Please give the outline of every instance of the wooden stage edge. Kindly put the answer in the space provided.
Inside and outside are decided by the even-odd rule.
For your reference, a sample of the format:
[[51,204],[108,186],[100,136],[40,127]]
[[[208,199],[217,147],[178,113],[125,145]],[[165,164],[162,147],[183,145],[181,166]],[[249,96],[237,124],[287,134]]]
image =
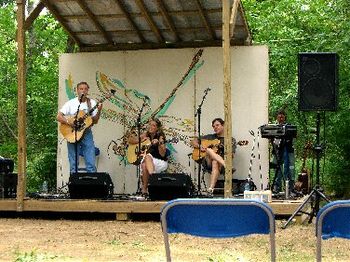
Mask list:
[[[86,200],[64,199],[29,199],[24,199],[23,211],[19,212],[33,212],[37,211],[44,212],[79,212],[102,213],[115,213],[117,218],[122,220],[130,214],[137,213],[159,213],[166,201],[149,201],[127,200]],[[291,215],[302,204],[302,200],[273,200],[272,202],[268,203],[276,215]],[[0,211],[17,211],[17,204],[16,199],[2,199],[0,202]]]

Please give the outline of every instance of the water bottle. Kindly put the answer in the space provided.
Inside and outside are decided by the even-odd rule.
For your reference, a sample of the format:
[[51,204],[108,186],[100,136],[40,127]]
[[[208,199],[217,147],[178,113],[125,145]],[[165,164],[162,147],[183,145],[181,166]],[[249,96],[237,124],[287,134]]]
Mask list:
[[249,176],[246,180],[244,187],[244,191],[250,191],[251,189],[251,185],[250,187],[251,182],[251,178]]
[[285,198],[288,199],[289,197],[289,180],[288,179],[284,182],[286,183],[285,186]]
[[46,180],[43,182],[42,188],[42,192],[44,193],[48,193],[48,184]]

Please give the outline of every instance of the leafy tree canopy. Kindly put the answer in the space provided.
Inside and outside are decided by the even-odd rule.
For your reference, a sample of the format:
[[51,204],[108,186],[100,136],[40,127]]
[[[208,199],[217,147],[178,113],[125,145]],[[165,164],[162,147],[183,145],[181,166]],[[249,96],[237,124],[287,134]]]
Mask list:
[[[322,112],[322,128],[321,133],[324,150],[322,165],[322,183],[329,191],[341,195],[349,193],[350,177],[350,142],[348,135],[350,116],[347,112],[349,108],[349,57],[350,37],[349,33],[350,1],[344,0],[242,0],[249,26],[252,33],[254,45],[267,45],[269,49],[269,102],[270,122],[274,121],[275,113],[279,108],[286,108],[288,115],[288,120],[298,126],[298,138],[296,142],[298,160],[296,169],[298,173],[306,141],[315,141],[315,135],[309,130],[314,129],[316,112],[299,112],[298,107],[298,67],[297,60],[299,52],[335,52],[340,56],[339,71],[339,109],[335,112]],[[27,92],[28,176],[29,190],[36,190],[43,180],[48,180],[51,186],[55,186],[56,168],[56,135],[52,130],[56,129],[55,115],[57,106],[58,80],[58,55],[67,50],[67,36],[49,13],[38,17],[27,33]],[[17,159],[17,88],[16,77],[17,59],[15,37],[16,27],[15,0],[0,0],[0,114],[1,127],[0,134],[0,155]],[[34,1],[29,1],[28,8],[32,8]],[[307,165],[312,166],[311,159]]]

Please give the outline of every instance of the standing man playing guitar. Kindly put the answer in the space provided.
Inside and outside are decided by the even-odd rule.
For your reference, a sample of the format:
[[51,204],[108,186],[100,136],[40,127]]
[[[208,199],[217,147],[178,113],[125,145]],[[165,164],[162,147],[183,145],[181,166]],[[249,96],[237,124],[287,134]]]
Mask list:
[[[162,129],[162,124],[159,119],[153,118],[149,120],[147,131],[139,135],[142,144],[148,144],[145,148],[141,148],[139,153],[143,153],[141,164],[142,188],[142,195],[147,198],[148,195],[148,186],[149,176],[155,173],[159,173],[166,170],[168,166],[168,158],[167,151],[165,143],[166,139],[165,135]],[[134,145],[139,143],[139,137],[134,133],[129,136],[128,141],[129,144]]]
[[[78,132],[83,132],[82,136],[76,141],[71,139],[67,139],[68,152],[68,156],[70,167],[70,174],[75,173],[77,169],[76,164],[76,157],[78,157],[81,150],[84,157],[87,172],[96,172],[95,159],[95,148],[91,126],[98,123],[100,117],[100,113],[102,109],[102,103],[98,104],[95,100],[88,98],[89,85],[85,82],[81,82],[77,84],[77,97],[66,102],[57,114],[57,121],[61,123],[61,127],[66,130],[73,136],[77,125],[83,126],[83,131]],[[87,117],[90,123],[84,123]],[[77,145],[78,150],[77,155],[75,150]],[[76,121],[74,116],[78,116]]]
[[[224,154],[224,120],[220,118],[215,118],[212,122],[212,127],[215,133],[205,135],[201,137],[201,145],[199,149],[199,141],[196,137],[191,143],[194,148],[198,151],[197,155],[201,155],[202,152],[204,156],[203,158],[199,157],[199,160],[201,160],[204,168],[205,169],[211,172],[210,184],[208,190],[208,194],[212,197],[214,190],[215,186],[218,179],[219,174],[223,171],[225,167]],[[232,148],[234,154],[236,147],[236,143],[234,138],[232,138],[233,147]],[[197,160],[196,152],[193,152],[193,159]]]

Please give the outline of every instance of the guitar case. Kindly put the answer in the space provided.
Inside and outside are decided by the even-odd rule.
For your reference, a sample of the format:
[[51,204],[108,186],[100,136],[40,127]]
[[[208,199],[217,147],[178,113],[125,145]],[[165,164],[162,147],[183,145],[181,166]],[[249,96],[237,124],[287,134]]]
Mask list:
[[169,200],[177,198],[188,198],[192,196],[194,187],[190,176],[184,173],[154,173],[149,178],[149,182],[148,186],[149,196],[151,200]]

